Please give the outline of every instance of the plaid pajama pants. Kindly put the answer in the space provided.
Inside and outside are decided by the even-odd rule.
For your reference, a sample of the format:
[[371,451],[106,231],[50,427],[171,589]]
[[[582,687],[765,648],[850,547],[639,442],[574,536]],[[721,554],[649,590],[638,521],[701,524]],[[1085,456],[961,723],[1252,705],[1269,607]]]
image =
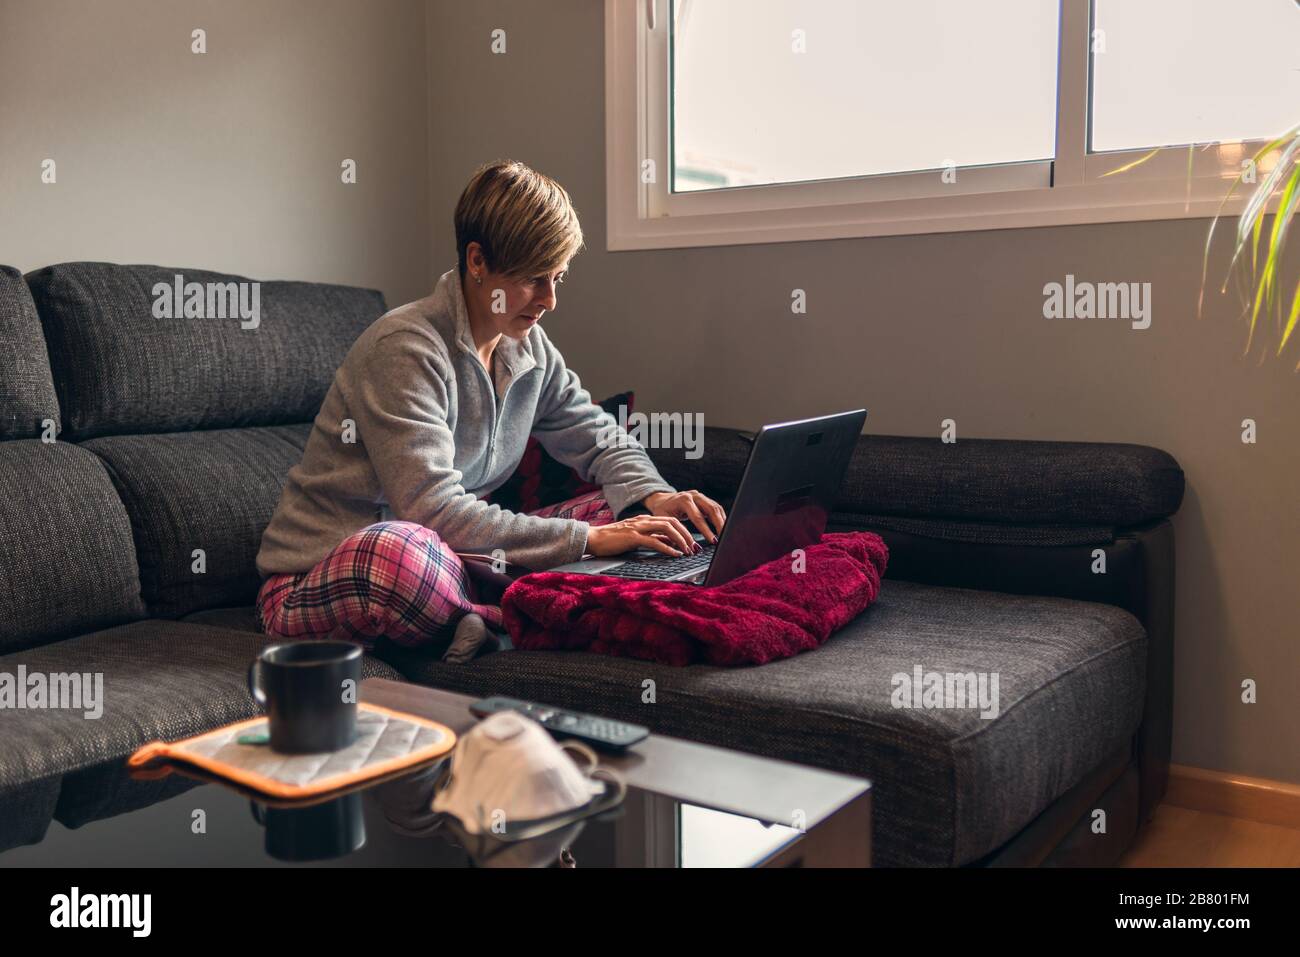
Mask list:
[[[468,612],[478,613],[490,626],[502,627],[501,607],[474,602],[474,591],[459,557],[431,530],[412,522],[391,521],[374,524],[353,533],[309,572],[272,575],[262,584],[257,600],[258,621],[264,633],[281,640],[340,638],[357,641],[368,649],[381,636],[403,646],[415,647],[428,643]],[[575,519],[599,526],[615,519],[600,490],[528,513],[534,516]]]

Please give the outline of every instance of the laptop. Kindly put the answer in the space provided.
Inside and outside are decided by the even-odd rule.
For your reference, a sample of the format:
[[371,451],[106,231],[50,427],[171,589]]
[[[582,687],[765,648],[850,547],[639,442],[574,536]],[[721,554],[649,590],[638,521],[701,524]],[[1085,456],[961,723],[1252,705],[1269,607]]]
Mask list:
[[684,582],[716,587],[764,563],[816,543],[821,536],[868,413],[861,409],[827,416],[764,426],[755,436],[737,494],[716,545],[705,543],[699,531],[693,536],[704,546],[701,552],[674,558],[645,548],[608,558],[590,557],[549,570],[559,572],[608,575],[630,579]]

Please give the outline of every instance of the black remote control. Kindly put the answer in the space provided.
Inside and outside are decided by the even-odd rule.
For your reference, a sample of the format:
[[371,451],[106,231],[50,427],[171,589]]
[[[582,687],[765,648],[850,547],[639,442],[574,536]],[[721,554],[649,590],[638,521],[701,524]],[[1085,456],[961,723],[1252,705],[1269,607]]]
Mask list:
[[494,696],[474,702],[470,707],[470,712],[481,718],[500,711],[516,711],[538,722],[555,738],[575,738],[599,750],[621,752],[649,736],[649,729],[640,725],[625,723],[602,717],[570,711],[562,708],[500,696]]

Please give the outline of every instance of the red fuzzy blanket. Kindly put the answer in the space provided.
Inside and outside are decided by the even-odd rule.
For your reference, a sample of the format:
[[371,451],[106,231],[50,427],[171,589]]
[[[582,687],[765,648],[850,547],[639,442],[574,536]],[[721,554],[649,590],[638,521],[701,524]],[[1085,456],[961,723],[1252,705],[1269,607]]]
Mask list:
[[529,574],[512,583],[501,599],[505,623],[518,649],[580,650],[650,660],[677,666],[698,662],[727,666],[762,664],[815,648],[876,600],[889,553],[880,536],[869,532],[826,533],[819,543],[806,548],[801,570],[794,557],[782,557],[718,587],[549,572]]

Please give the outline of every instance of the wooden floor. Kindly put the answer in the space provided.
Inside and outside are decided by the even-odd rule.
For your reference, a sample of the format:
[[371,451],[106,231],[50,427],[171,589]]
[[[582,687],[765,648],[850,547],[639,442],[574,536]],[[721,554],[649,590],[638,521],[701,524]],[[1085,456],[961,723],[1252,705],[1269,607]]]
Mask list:
[[1300,867],[1300,830],[1169,805],[1160,804],[1151,820],[1119,863],[1123,867]]

